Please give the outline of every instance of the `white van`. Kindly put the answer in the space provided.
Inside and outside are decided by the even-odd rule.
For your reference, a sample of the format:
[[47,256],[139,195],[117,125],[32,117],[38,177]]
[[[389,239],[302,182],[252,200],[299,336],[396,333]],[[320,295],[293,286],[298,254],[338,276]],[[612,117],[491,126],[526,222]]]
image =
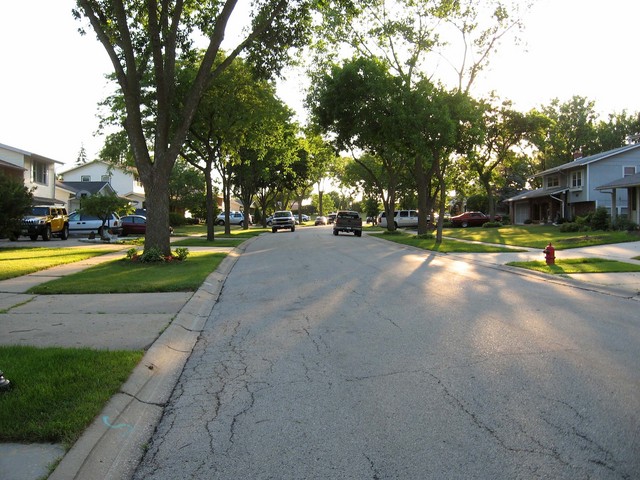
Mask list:
[[[396,228],[411,227],[418,227],[418,212],[415,210],[400,210],[394,212],[394,222]],[[378,225],[384,228],[388,227],[387,226],[387,221],[386,217],[385,212],[381,212],[378,217]]]

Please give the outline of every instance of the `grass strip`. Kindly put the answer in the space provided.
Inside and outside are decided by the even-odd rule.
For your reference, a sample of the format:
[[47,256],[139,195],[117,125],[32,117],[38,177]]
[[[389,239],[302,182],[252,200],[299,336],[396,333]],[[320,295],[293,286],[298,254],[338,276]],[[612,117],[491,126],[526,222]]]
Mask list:
[[93,257],[116,251],[119,249],[74,248],[35,248],[18,247],[14,248],[0,248],[0,280],[17,277],[56,266],[81,261]]
[[0,394],[0,442],[61,442],[69,446],[73,444],[104,406],[126,380],[143,355],[142,351],[110,351],[86,349],[52,348],[40,348],[20,346],[0,347],[0,364],[5,375],[11,382],[12,388]]
[[534,225],[536,226],[508,226],[497,228],[485,228],[481,227],[467,228],[448,228],[443,230],[443,235],[450,238],[458,238],[489,243],[522,246],[544,249],[550,241],[557,250],[607,244],[627,242],[640,240],[639,236],[635,233],[619,231],[560,232],[560,227],[551,225],[547,226]]
[[396,231],[396,233],[383,233],[377,236],[383,239],[406,245],[412,246],[417,248],[445,253],[485,253],[508,252],[517,252],[522,250],[511,248],[475,243],[458,241],[444,238],[441,244],[437,244],[435,238],[424,237],[415,235],[410,235]]
[[555,265],[547,265],[545,261],[512,262],[506,263],[508,265],[527,269],[545,273],[558,274],[593,273],[615,273],[636,272],[640,272],[640,265],[627,263],[613,260],[597,258],[575,258],[571,259],[556,260]]
[[85,294],[108,293],[131,293],[193,291],[197,290],[209,274],[215,270],[227,254],[223,252],[217,252],[200,251],[190,252],[186,260],[180,261],[153,263],[133,262],[125,258],[106,262],[89,268],[83,271],[53,280],[31,288],[28,293],[37,294]]

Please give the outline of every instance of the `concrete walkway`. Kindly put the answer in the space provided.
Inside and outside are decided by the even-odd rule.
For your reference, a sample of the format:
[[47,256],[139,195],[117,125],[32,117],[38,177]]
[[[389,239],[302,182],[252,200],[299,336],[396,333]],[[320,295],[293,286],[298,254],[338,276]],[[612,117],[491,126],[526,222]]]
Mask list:
[[[0,471],[4,480],[35,480],[47,475],[49,465],[63,457],[49,480],[90,479],[129,479],[137,464],[141,446],[147,442],[162,414],[164,405],[168,399],[205,323],[236,260],[252,239],[237,249],[223,249],[230,253],[216,271],[211,274],[196,292],[151,294],[69,295],[38,296],[26,293],[31,286],[116,258],[121,258],[126,247],[122,251],[0,282],[0,338],[0,344],[105,348],[147,349],[147,353],[126,382],[66,455],[61,445],[0,444]],[[440,254],[450,258],[500,269],[508,269],[517,274],[543,276],[554,282],[640,300],[640,273],[594,274],[551,276],[505,266],[508,261],[544,260],[542,250],[528,249],[522,252],[468,254],[464,253]],[[640,264],[634,257],[640,256],[640,242],[618,244],[559,251],[557,258],[599,257]]]
[[[63,458],[49,479],[127,478],[133,472],[139,456],[140,447],[152,432],[162,412],[162,406],[167,400],[208,316],[216,301],[225,279],[242,249],[211,247],[218,251],[225,251],[229,253],[217,270],[210,275],[196,292],[177,292],[152,294],[36,295],[27,293],[29,288],[54,279],[77,272],[97,264],[123,257],[129,246],[122,246],[121,250],[71,264],[63,265],[0,282],[0,345],[19,345],[75,347],[87,347],[99,349],[143,349],[147,352],[128,380],[67,454],[61,444],[0,444],[0,477],[4,480],[34,480],[47,477],[51,464]],[[87,246],[78,239],[59,243],[60,247]],[[114,245],[97,244],[96,248],[114,248]],[[18,242],[19,246],[23,247],[32,242]],[[191,247],[191,251],[211,248]],[[9,247],[17,244],[0,242]],[[6,377],[11,380],[10,372],[5,372]]]

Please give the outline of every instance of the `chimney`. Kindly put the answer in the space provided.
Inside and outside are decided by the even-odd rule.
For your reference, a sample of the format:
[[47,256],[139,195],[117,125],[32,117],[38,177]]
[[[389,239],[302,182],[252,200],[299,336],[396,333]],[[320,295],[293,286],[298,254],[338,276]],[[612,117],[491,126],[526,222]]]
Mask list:
[[578,150],[573,153],[573,159],[574,161],[579,159],[583,157],[582,152],[581,150]]

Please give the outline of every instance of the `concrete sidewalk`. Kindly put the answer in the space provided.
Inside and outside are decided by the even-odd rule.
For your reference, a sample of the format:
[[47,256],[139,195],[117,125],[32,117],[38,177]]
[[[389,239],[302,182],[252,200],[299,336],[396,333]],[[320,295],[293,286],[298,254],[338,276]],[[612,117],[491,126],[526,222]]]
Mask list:
[[[226,249],[230,254],[195,293],[152,294],[68,295],[37,296],[25,293],[31,286],[78,271],[100,262],[122,257],[122,251],[0,282],[0,331],[0,344],[17,344],[47,346],[148,349],[143,359],[126,382],[66,455],[61,445],[0,444],[0,472],[5,480],[35,480],[48,474],[48,465],[63,457],[49,480],[90,479],[127,479],[133,474],[143,446],[151,436],[182,370],[217,299],[227,276],[236,260],[253,238],[237,249]],[[550,281],[640,300],[640,273],[594,274],[550,276],[504,265],[512,261],[544,260],[542,250],[528,249],[524,252],[467,254],[463,253],[439,254],[449,258],[494,268],[507,269],[521,275],[545,276]],[[640,264],[634,257],[640,256],[640,242],[627,243],[558,251],[557,258],[599,257]]]
[[[48,466],[63,458],[49,479],[127,478],[132,474],[141,453],[141,447],[151,435],[195,342],[218,297],[227,274],[246,245],[238,249],[213,247],[217,251],[227,251],[228,255],[215,272],[209,275],[197,292],[178,292],[153,294],[37,295],[26,293],[32,286],[79,271],[96,264],[122,257],[127,247],[119,251],[0,282],[0,345],[19,345],[81,347],[104,349],[146,349],[146,354],[126,382],[66,455],[62,445],[40,444],[0,444],[0,472],[3,480],[34,480],[48,476]],[[4,374],[11,380],[10,372]]]

